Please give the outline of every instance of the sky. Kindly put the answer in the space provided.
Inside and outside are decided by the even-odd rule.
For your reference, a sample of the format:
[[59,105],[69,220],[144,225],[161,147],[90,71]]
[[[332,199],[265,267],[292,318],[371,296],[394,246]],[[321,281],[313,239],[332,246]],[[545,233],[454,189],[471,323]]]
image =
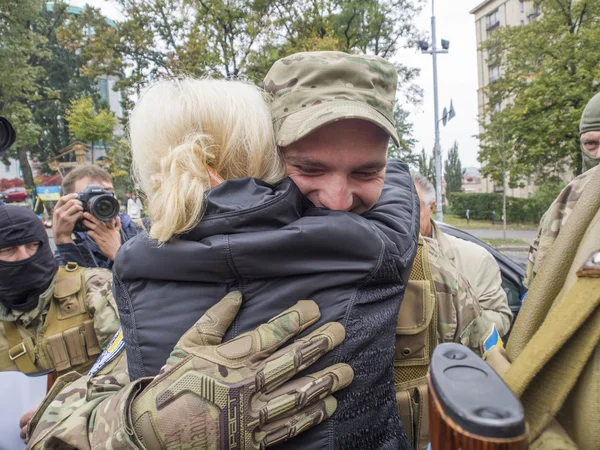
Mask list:
[[[435,7],[438,43],[442,38],[450,41],[450,53],[438,55],[438,89],[440,118],[444,107],[449,107],[452,99],[456,115],[446,126],[440,128],[440,139],[443,157],[456,140],[458,144],[459,152],[463,167],[480,167],[477,160],[478,142],[474,135],[478,135],[477,112],[477,66],[474,17],[468,12],[484,0],[437,0]],[[431,55],[421,53],[415,50],[401,50],[394,59],[421,70],[420,76],[414,81],[423,89],[423,99],[420,105],[408,107],[411,121],[414,125],[413,134],[417,142],[415,149],[419,153],[423,147],[429,153],[433,150],[434,140],[433,73]],[[121,16],[109,0],[69,0],[72,5],[82,6],[88,4],[100,8],[107,17],[118,21]],[[416,23],[418,28],[431,34],[431,0],[428,0]]]

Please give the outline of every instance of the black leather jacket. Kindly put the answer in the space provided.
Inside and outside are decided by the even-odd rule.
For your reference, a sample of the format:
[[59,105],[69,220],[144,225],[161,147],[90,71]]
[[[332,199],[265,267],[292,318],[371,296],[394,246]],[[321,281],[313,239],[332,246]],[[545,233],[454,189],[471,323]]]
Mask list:
[[383,194],[377,205],[362,216],[316,208],[305,199],[289,178],[275,188],[255,179],[230,180],[211,190],[206,196],[207,206],[203,219],[193,230],[160,247],[144,233],[123,245],[114,266],[114,287],[126,343],[131,379],[156,375],[181,335],[211,306],[234,288],[243,292],[243,305],[225,340],[255,328],[301,299],[313,299],[320,305],[321,319],[304,334],[327,322],[338,321],[346,327],[346,341],[313,365],[309,371],[316,371],[338,362],[350,363],[355,373],[353,384],[337,394],[338,408],[332,419],[280,446],[291,449],[388,449],[410,448],[401,426],[397,411],[393,381],[394,342],[398,312],[416,249],[419,226],[419,205],[407,166],[396,161],[389,161]]

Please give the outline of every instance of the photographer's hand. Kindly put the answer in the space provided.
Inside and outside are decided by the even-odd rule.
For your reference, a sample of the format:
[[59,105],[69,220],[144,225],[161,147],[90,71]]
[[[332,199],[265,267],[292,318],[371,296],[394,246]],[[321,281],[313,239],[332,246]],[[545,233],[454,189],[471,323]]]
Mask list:
[[70,244],[74,243],[71,236],[76,223],[82,216],[83,210],[81,202],[77,198],[77,193],[73,193],[64,196],[59,199],[53,211],[53,218],[52,225],[53,237],[56,244]]
[[117,253],[121,245],[121,235],[120,237],[121,224],[120,217],[118,217],[113,221],[106,223],[98,219],[91,214],[84,211],[83,216],[83,224],[90,229],[85,233],[89,236],[96,242],[101,253],[105,255],[109,260],[114,261]]

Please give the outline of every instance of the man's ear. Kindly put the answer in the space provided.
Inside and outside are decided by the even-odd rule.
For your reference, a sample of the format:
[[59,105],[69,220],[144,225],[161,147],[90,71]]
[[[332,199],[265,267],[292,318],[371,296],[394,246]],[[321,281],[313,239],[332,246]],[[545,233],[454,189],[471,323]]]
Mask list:
[[434,201],[433,201],[430,206],[430,211],[433,213],[435,210],[436,206],[436,202]]

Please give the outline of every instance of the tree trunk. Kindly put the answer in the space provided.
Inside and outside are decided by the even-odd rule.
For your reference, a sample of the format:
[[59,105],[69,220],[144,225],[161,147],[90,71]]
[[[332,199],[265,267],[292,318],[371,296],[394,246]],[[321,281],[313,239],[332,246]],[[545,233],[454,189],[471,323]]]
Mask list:
[[23,176],[24,183],[27,188],[34,188],[35,184],[32,170],[27,157],[28,149],[25,147],[21,147],[17,150],[18,154],[18,158]]

